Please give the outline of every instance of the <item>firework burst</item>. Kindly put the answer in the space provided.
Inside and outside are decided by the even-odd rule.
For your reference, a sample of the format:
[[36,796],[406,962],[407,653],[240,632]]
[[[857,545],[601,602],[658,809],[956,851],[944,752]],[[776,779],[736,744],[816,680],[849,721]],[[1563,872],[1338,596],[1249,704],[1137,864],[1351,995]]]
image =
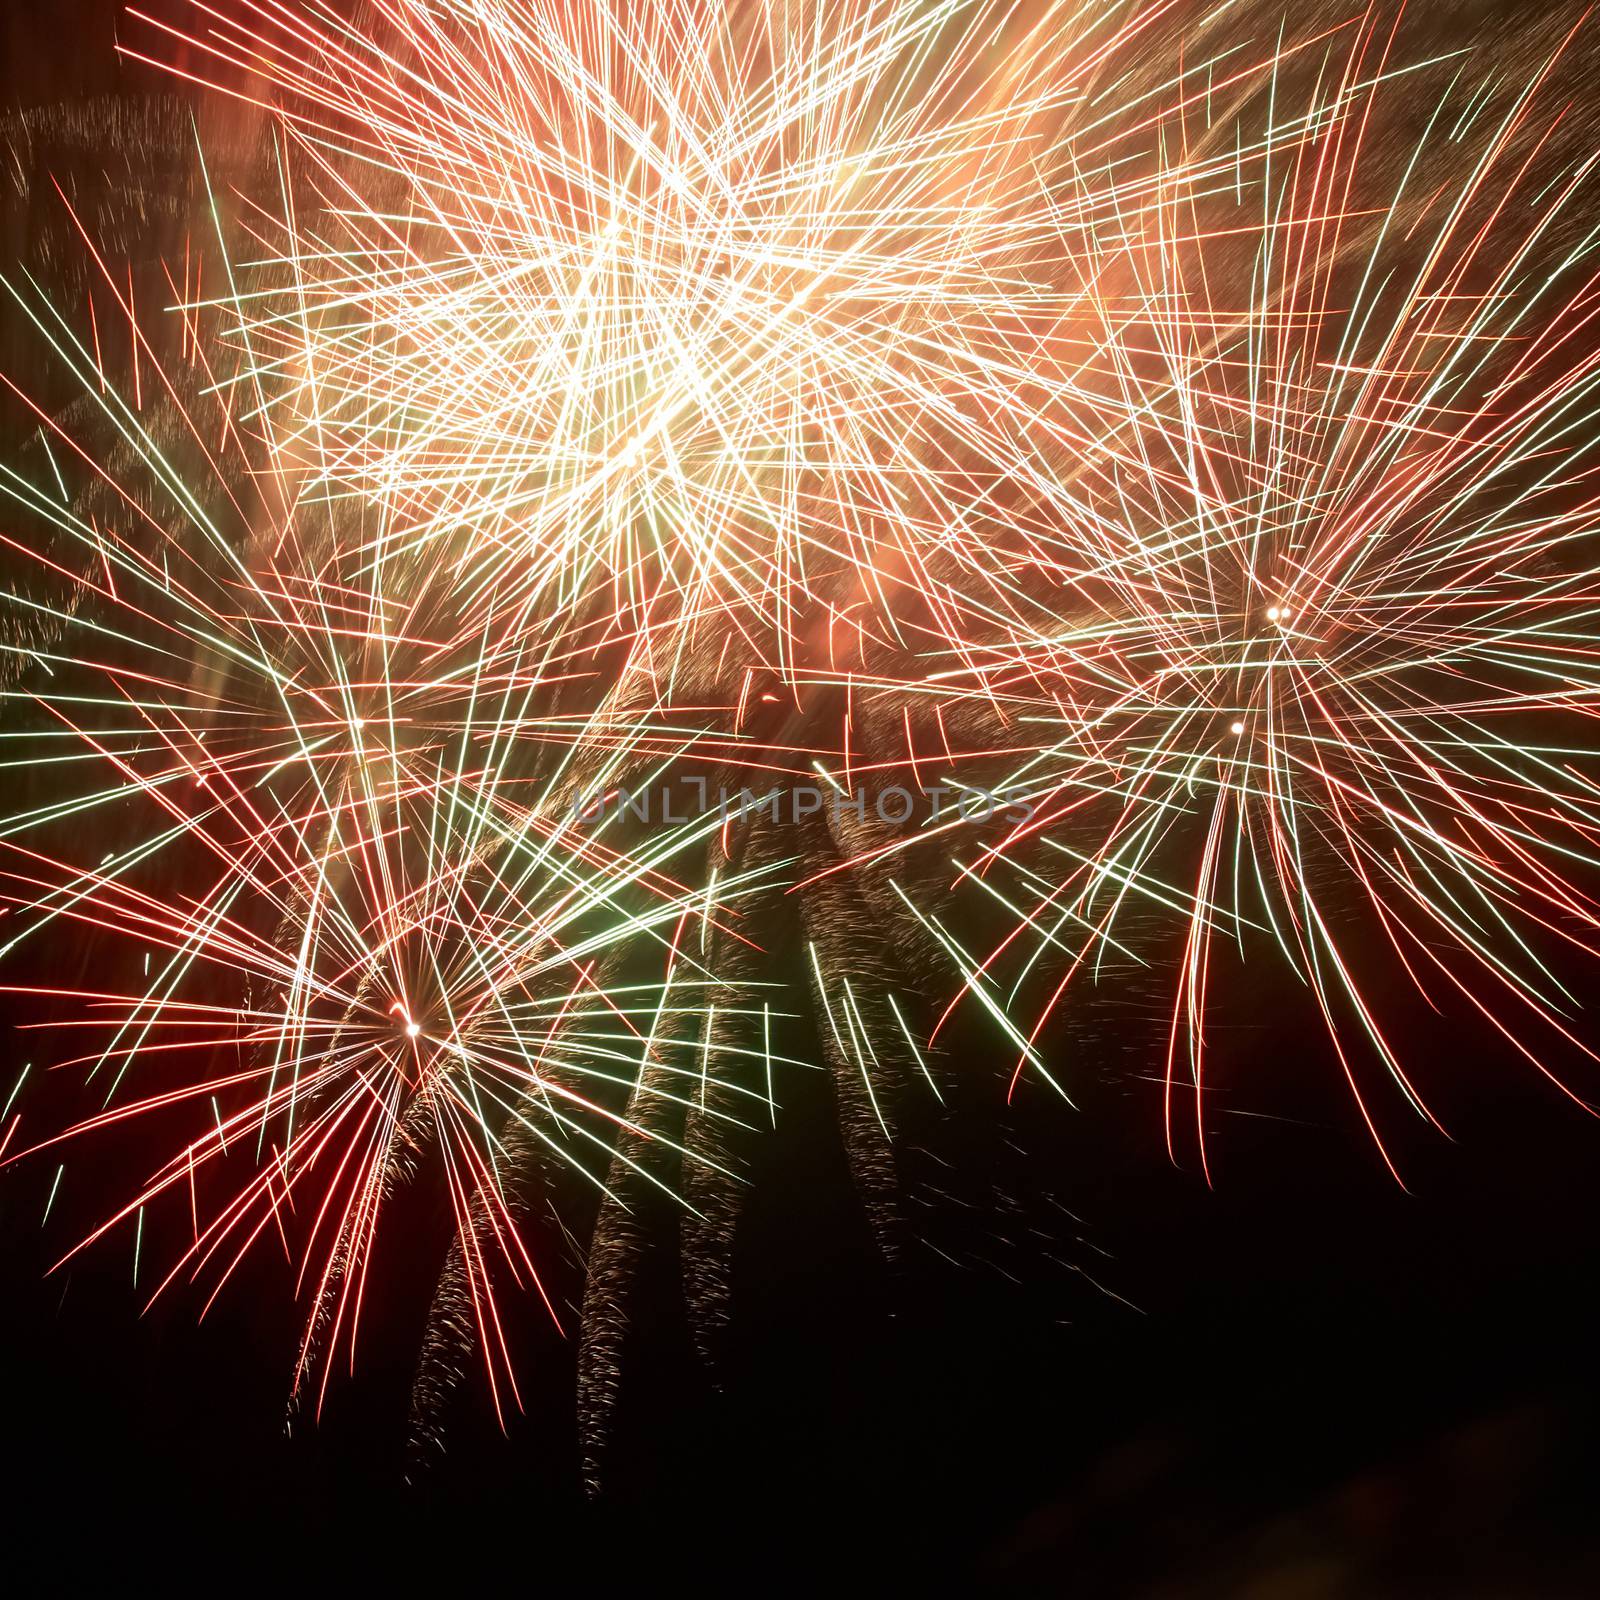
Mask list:
[[[376,7],[374,28],[347,27],[323,9],[244,5],[178,37],[208,79],[269,102],[283,132],[283,193],[256,218],[260,258],[228,301],[286,452],[309,450],[322,481],[391,508],[381,544],[442,557],[475,604],[543,614],[573,608],[619,634],[700,638],[714,619],[747,656],[786,675],[815,668],[841,622],[889,638],[927,631],[957,644],[1013,608],[1063,509],[1060,461],[1093,448],[1126,404],[1098,381],[1122,294],[1108,241],[1139,232],[1154,201],[1239,177],[1261,154],[1217,130],[1184,145],[1172,135],[1187,108],[1221,109],[1264,86],[1288,48],[1215,43],[1212,13],[1179,19],[1170,4],[1024,7],[986,3],[585,7],[410,1]],[[1145,48],[1180,27],[1192,57]]]
[[1427,1114],[1390,1035],[1398,975],[1439,1011],[1462,1006],[1543,1071],[1561,1054],[1586,1056],[1568,958],[1595,952],[1595,772],[1595,275],[1580,211],[1596,158],[1562,153],[1558,122],[1537,118],[1553,59],[1516,95],[1498,99],[1458,73],[1438,96],[1393,188],[1373,196],[1368,153],[1396,87],[1385,34],[1370,26],[1317,78],[1300,124],[1314,134],[1264,158],[1259,191],[1237,197],[1244,216],[1266,205],[1238,258],[1239,212],[1179,197],[1127,256],[1146,308],[1130,322],[1115,365],[1131,421],[1076,478],[1079,512],[1049,578],[1053,617],[988,635],[974,661],[908,686],[925,699],[992,706],[988,759],[1015,750],[996,789],[1032,817],[962,855],[962,869],[1020,920],[990,954],[956,953],[970,983],[1018,997],[1043,983],[1035,1014],[1012,1030],[1027,1061],[1068,989],[1131,939],[1124,926],[1176,914],[1183,928],[1167,1064],[1169,1139],[1180,1080],[1190,1095],[1200,1157],[1209,991],[1230,955],[1255,971],[1278,954],[1311,993],[1370,1132],[1382,1142],[1355,1067],[1362,1038],[1415,1109]]
[[[497,1409],[515,1390],[498,1325],[489,1252],[511,1282],[539,1287],[505,1182],[509,1150],[526,1146],[604,1186],[615,1134],[651,1096],[684,1098],[717,1067],[712,1045],[678,1023],[704,1011],[715,981],[697,952],[743,886],[735,874],[708,893],[697,865],[715,821],[675,827],[620,849],[606,830],[539,804],[577,743],[637,762],[641,752],[611,723],[584,739],[584,717],[557,705],[582,676],[532,637],[510,642],[462,628],[452,596],[342,540],[337,507],[297,499],[285,473],[214,455],[175,387],[141,408],[111,386],[45,303],[12,289],[93,397],[93,423],[115,427],[122,449],[104,466],[59,423],[40,439],[50,482],[8,471],[5,486],[38,535],[13,547],[34,564],[14,651],[12,758],[40,795],[5,819],[0,893],[12,914],[6,955],[71,938],[93,950],[93,986],[27,985],[26,994],[78,1043],[57,1066],[84,1073],[103,1108],[47,1145],[131,1126],[170,1149],[135,1195],[76,1249],[127,1223],[143,1241],[146,1209],[187,1211],[192,1235],[156,1288],[209,1274],[220,1288],[252,1246],[282,1244],[310,1310],[299,1365],[354,1345],[371,1253],[390,1190],[427,1164],[448,1190]],[[270,442],[233,433],[236,455],[272,458]],[[692,737],[655,733],[657,756]],[[67,488],[87,462],[90,486]]]

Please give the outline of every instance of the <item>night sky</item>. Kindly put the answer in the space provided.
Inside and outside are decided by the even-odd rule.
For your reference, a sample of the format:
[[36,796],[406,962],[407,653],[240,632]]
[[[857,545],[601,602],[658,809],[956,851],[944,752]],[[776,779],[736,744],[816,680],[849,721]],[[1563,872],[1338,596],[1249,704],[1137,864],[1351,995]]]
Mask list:
[[[1418,1124],[1397,1129],[1398,1186],[1363,1132],[1305,1020],[1293,1010],[1225,1041],[1238,1091],[1218,1096],[1209,1188],[1197,1170],[1168,1162],[1160,1128],[1158,1031],[1142,1001],[1083,1030],[1079,1109],[1034,1094],[995,1114],[1020,1149],[983,1178],[1031,1220],[957,1268],[928,1252],[886,1269],[859,1213],[820,1092],[800,1092],[785,1139],[755,1183],[735,1265],[735,1323],[725,1369],[709,1376],[695,1363],[669,1264],[644,1281],[604,1493],[591,1500],[580,1489],[570,1343],[528,1323],[525,1402],[505,1438],[467,1404],[440,1454],[415,1459],[403,1440],[416,1314],[407,1308],[369,1342],[356,1378],[336,1381],[322,1422],[284,1417],[297,1321],[273,1272],[246,1274],[203,1323],[181,1293],[141,1318],[125,1252],[110,1247],[47,1276],[66,1233],[38,1228],[54,1169],[47,1161],[0,1172],[1,1432],[0,1560],[44,1584],[143,1579],[180,1588],[281,1583],[495,1582],[503,1593],[614,1579],[754,1592],[801,1583],[1108,1596],[1575,1595],[1600,1592],[1595,1273],[1600,1266],[1600,1124],[1458,1018],[1418,1021],[1411,1054],[1451,1138]],[[112,3],[7,1],[0,24],[1,111],[153,90],[150,75],[116,64]],[[19,1059],[26,1042],[0,1003],[0,1062]]]

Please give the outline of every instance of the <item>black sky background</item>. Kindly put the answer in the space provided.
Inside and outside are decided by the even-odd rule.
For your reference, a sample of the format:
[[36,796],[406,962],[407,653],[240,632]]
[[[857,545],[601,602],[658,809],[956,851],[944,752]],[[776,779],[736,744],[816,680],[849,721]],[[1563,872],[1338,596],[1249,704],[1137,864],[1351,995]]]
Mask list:
[[[336,1383],[322,1423],[283,1424],[296,1321],[271,1278],[244,1281],[200,1327],[182,1296],[141,1319],[125,1253],[113,1247],[47,1277],[64,1235],[38,1229],[51,1166],[0,1172],[0,1567],[23,1576],[24,1592],[159,1573],[172,1587],[493,1582],[503,1593],[616,1579],[753,1592],[799,1584],[1120,1596],[1578,1595],[1599,1592],[1595,1273],[1600,1264],[1600,1124],[1464,1028],[1433,1020],[1411,1043],[1453,1139],[1418,1128],[1397,1141],[1409,1193],[1390,1178],[1318,1059],[1294,1027],[1262,1028],[1231,1041],[1259,1095],[1218,1109],[1212,1188],[1166,1161],[1143,1038],[1106,1036],[1079,1113],[1036,1099],[1014,1110],[1016,1135],[1062,1205],[1065,1250],[1115,1296],[1037,1255],[1011,1274],[881,1266],[851,1195],[820,1087],[798,1093],[787,1144],[754,1197],[740,1248],[738,1320],[730,1360],[714,1381],[694,1369],[668,1265],[645,1288],[606,1494],[592,1502],[579,1491],[569,1345],[536,1334],[524,1414],[505,1439],[469,1419],[443,1459],[419,1469],[402,1447],[407,1330],[377,1341],[357,1379]],[[2,4],[0,111],[148,85],[112,56],[116,4]],[[10,1085],[21,1044],[10,1017],[0,1038],[0,1083]]]

